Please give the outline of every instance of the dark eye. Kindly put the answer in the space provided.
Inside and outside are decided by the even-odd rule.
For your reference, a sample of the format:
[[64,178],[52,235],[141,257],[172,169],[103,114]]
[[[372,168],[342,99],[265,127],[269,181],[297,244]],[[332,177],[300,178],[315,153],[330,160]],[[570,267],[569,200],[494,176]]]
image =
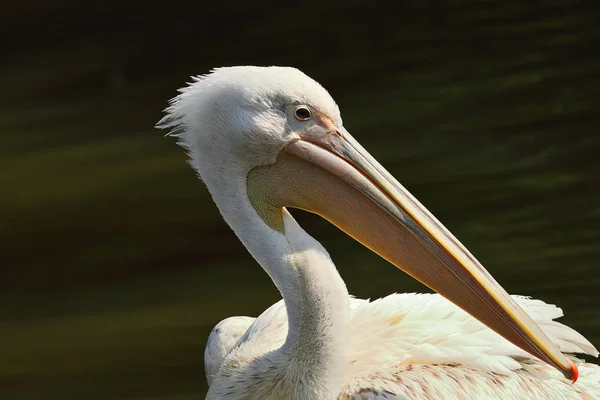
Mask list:
[[305,106],[298,106],[295,110],[295,115],[296,119],[300,121],[304,121],[310,119],[312,115],[310,109]]

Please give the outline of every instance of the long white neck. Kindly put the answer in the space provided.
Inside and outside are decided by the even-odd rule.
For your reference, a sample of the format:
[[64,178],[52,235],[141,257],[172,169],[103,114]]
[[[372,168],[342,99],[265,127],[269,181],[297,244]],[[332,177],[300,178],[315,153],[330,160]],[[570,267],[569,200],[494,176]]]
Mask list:
[[276,384],[286,390],[291,398],[307,398],[325,400],[336,399],[341,389],[347,364],[349,315],[348,293],[344,283],[325,249],[301,228],[287,211],[283,210],[285,234],[280,233],[266,225],[253,208],[245,192],[245,183],[242,179],[237,185],[229,180],[227,185],[216,188],[206,182],[224,218],[250,252],[269,275],[283,296],[288,316],[288,334],[283,347],[269,354],[263,361],[277,370],[276,376],[283,381]]
[[299,226],[285,209],[283,215],[286,237],[293,253],[285,267],[289,279],[282,294],[286,305],[289,329],[286,342],[281,351],[287,355],[297,368],[313,375],[312,379],[317,381],[325,379],[343,380],[346,364],[349,324],[349,305],[347,288],[325,249]]

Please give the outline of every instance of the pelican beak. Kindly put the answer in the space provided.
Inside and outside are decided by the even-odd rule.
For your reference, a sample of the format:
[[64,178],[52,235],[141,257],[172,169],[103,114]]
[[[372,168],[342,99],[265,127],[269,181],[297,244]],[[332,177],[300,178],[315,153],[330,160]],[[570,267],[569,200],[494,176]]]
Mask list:
[[[457,239],[422,205],[399,183],[344,129],[336,129],[325,134],[306,137],[290,143],[281,154],[297,170],[303,166],[303,173],[293,177],[299,184],[294,193],[301,194],[283,205],[312,211],[326,218],[348,234],[394,265],[445,297],[517,346],[560,370],[566,378],[576,380],[577,367],[562,354],[538,326]],[[290,181],[289,168],[287,173],[278,173]]]

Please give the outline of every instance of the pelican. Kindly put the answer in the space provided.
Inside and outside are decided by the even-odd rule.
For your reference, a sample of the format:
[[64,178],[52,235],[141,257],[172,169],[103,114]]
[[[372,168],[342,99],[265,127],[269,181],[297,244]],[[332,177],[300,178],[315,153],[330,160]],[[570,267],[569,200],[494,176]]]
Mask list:
[[[344,127],[337,104],[322,86],[294,67],[223,67],[194,78],[170,103],[157,127],[168,130],[188,152],[191,164],[208,189],[224,220],[270,277],[283,298],[256,318],[234,317],[222,321],[211,331],[205,351],[205,366],[209,389],[206,399],[311,399],[320,400],[349,399],[600,399],[600,367],[576,358],[574,354],[599,355],[593,345],[576,331],[553,320],[563,315],[559,308],[534,299],[508,295],[468,250],[367,152]],[[292,207],[320,215],[392,264],[428,286],[439,294],[396,294],[374,301],[352,298],[325,248],[301,228],[289,212]]]

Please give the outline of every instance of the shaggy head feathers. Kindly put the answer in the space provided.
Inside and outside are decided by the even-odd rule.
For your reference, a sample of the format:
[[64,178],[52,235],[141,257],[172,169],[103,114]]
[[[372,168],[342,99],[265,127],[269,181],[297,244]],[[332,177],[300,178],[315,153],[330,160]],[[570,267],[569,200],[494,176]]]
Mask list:
[[236,167],[246,171],[256,166],[272,163],[280,150],[295,138],[288,125],[284,105],[297,104],[306,104],[327,115],[335,123],[342,126],[339,108],[326,90],[318,83],[297,69],[288,67],[268,67],[238,66],[219,68],[206,75],[195,77],[189,85],[179,90],[181,94],[172,99],[164,117],[157,124],[158,128],[170,130],[170,134],[179,138],[179,143],[189,151],[191,163],[205,181],[212,168],[208,164],[217,163],[225,168]]

